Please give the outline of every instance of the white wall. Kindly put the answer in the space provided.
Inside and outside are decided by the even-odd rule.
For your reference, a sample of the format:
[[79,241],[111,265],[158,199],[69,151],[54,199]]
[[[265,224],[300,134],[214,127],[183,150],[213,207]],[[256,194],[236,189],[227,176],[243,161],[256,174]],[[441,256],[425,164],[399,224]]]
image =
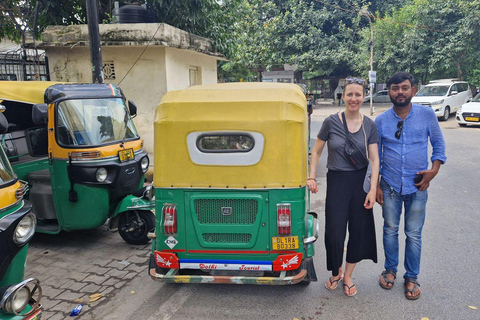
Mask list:
[[189,70],[191,66],[200,67],[201,77],[201,84],[212,84],[217,83],[217,59],[213,57],[191,51],[189,51],[173,48],[165,48],[166,52],[165,56],[167,87],[167,91],[180,90],[189,87]]

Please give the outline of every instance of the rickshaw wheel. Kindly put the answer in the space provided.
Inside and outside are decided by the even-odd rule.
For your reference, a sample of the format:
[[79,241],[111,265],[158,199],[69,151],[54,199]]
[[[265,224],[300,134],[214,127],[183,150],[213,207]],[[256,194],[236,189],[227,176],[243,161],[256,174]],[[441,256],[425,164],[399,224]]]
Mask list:
[[127,243],[135,245],[147,244],[150,240],[147,236],[148,232],[155,228],[155,215],[150,211],[128,211],[121,214],[118,221],[118,230],[121,236]]

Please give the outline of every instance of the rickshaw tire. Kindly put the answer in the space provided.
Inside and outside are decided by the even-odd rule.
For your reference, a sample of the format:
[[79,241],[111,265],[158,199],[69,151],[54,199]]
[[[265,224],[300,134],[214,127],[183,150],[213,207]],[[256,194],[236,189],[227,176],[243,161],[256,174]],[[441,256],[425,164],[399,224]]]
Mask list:
[[[142,211],[136,211],[132,210],[120,214],[118,221],[118,230],[121,237],[128,243],[134,245],[140,245],[147,244],[150,240],[147,235],[149,231],[153,230],[155,227],[155,215],[150,211],[140,210]],[[136,213],[138,213],[140,219],[143,223],[143,226],[138,227],[133,231],[126,231],[127,227],[131,224],[132,219],[136,219]]]

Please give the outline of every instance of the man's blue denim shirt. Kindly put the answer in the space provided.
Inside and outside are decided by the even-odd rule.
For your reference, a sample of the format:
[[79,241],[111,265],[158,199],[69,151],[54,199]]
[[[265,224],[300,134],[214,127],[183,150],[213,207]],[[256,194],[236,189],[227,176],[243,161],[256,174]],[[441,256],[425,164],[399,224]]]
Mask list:
[[445,147],[445,141],[435,113],[431,108],[422,105],[412,104],[410,111],[404,121],[400,139],[395,138],[395,134],[398,130],[397,125],[402,119],[395,113],[393,107],[376,117],[376,123],[379,136],[380,173],[383,178],[395,191],[405,195],[414,193],[418,190],[414,184],[414,178],[417,172],[428,169],[428,137],[433,149],[431,161],[439,160],[444,164],[446,160]]

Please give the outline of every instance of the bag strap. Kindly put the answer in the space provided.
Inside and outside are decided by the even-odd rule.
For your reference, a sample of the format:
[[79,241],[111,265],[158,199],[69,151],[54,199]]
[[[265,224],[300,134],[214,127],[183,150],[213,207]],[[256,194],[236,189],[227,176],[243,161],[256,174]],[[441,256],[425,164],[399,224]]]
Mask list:
[[[345,112],[342,112],[342,118],[346,136],[347,139],[351,139],[351,134],[348,129],[346,122]],[[366,152],[366,156],[367,160],[369,159],[368,154],[369,156],[368,151],[366,134],[364,126],[364,119],[362,114],[362,120],[361,127],[363,131],[364,135],[365,147]]]
[[346,136],[348,137],[346,138],[349,138],[351,133],[348,130],[348,129],[346,121],[345,113],[343,112],[341,113],[344,127]]
[[362,114],[362,129],[364,134],[365,146],[367,159],[369,159],[369,154],[367,145],[367,141],[366,134],[364,126],[364,118]]

